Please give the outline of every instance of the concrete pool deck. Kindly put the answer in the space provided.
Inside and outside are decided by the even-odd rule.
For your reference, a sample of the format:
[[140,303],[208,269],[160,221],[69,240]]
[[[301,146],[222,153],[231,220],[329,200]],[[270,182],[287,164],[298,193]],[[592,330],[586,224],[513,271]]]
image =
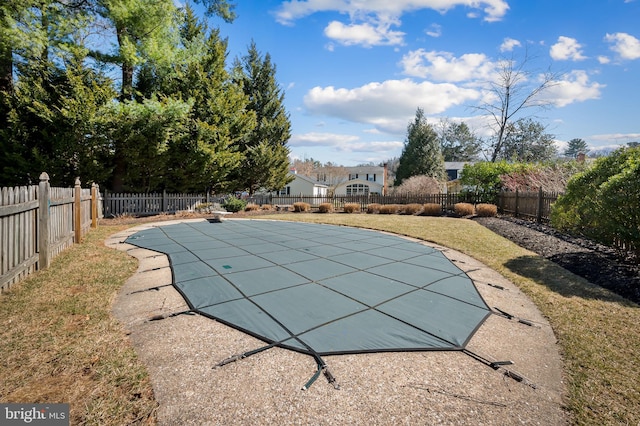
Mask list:
[[[220,368],[212,369],[218,362],[233,355],[264,346],[264,342],[202,315],[180,315],[157,321],[149,319],[190,309],[172,285],[172,276],[167,256],[123,243],[127,237],[143,229],[181,222],[203,221],[198,219],[147,224],[114,235],[105,244],[139,258],[138,272],[126,282],[113,304],[113,313],[127,328],[135,348],[148,369],[159,406],[157,416],[160,424],[237,424],[277,422],[281,424],[391,424],[565,424],[568,420],[562,408],[564,389],[561,360],[552,330],[530,300],[511,283],[497,273],[469,257],[442,247],[437,247],[475,282],[477,288],[489,307],[497,307],[515,317],[511,319],[492,314],[470,340],[466,348],[490,361],[512,361],[514,364],[494,369],[460,351],[394,352],[324,356],[339,386],[338,391],[321,376],[309,390],[301,391],[301,387],[316,370],[315,360],[307,355],[276,347]],[[520,381],[506,375],[507,370],[515,375]],[[533,327],[517,320],[526,319]]]

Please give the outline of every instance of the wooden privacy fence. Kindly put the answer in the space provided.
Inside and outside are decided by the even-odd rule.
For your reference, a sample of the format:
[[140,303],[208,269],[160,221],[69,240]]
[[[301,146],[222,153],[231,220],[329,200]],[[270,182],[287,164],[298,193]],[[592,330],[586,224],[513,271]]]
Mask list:
[[393,204],[408,204],[417,203],[419,204],[432,203],[440,204],[445,210],[451,210],[456,203],[461,202],[473,202],[473,197],[467,194],[449,193],[451,194],[395,195],[383,195],[377,194],[361,195],[339,196],[307,196],[301,195],[297,196],[293,195],[282,196],[272,195],[255,195],[248,200],[257,204],[286,205],[291,205],[297,202],[304,202],[310,204],[313,209],[318,208],[319,205],[325,203],[331,203],[336,210],[343,209],[345,204],[350,203],[356,203],[360,204],[361,210],[365,210],[369,204],[380,204],[384,205]]
[[74,243],[78,243],[91,227],[97,227],[97,218],[102,217],[98,186],[94,184],[90,189],[81,189],[80,179],[76,179],[75,188],[50,188],[48,173],[41,173],[39,185],[0,189],[0,289],[4,291],[36,270],[46,269],[57,255]]
[[538,223],[550,221],[551,209],[551,205],[556,201],[560,194],[555,192],[545,192],[540,189],[539,191],[529,192],[501,192],[498,197],[498,208],[503,213],[510,214],[516,217],[522,217],[530,219],[535,219]]
[[104,214],[105,217],[114,217],[127,214],[134,215],[154,215],[164,213],[174,213],[180,211],[192,211],[197,204],[208,202],[208,195],[200,194],[177,194],[164,192],[160,193],[112,193],[105,190],[103,198]]

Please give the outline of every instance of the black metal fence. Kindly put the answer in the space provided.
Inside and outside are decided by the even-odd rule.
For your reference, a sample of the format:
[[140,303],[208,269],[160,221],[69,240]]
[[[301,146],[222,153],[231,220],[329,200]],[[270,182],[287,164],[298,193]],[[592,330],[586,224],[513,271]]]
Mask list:
[[[329,203],[333,205],[334,210],[342,210],[345,204],[358,203],[362,212],[371,204],[418,204],[433,203],[442,205],[443,211],[451,211],[456,203],[464,202],[475,204],[487,201],[486,196],[469,193],[451,193],[447,194],[429,194],[415,195],[409,194],[383,195],[377,194],[342,196],[316,196],[294,195],[281,196],[269,194],[259,194],[249,197],[246,201],[261,205],[268,204],[274,206],[290,206],[298,202],[308,203],[314,210],[324,203]],[[125,214],[138,215],[151,215],[163,213],[174,213],[180,211],[192,211],[198,204],[212,202],[224,203],[224,198],[215,198],[202,194],[149,193],[133,194],[112,193],[105,191],[103,198],[104,217],[112,217]],[[559,193],[542,191],[524,192],[500,192],[496,198],[496,203],[501,213],[543,222],[550,222],[551,205],[558,197]]]
[[434,194],[412,195],[408,194],[398,195],[388,195],[384,196],[379,194],[340,196],[316,196],[294,195],[280,196],[268,194],[260,195],[256,195],[250,198],[249,201],[260,205],[268,204],[274,206],[285,206],[300,202],[308,203],[312,209],[317,209],[322,203],[331,203],[336,211],[343,209],[345,204],[355,203],[359,204],[362,211],[366,209],[369,204],[379,204],[383,205],[396,204],[409,204],[416,203],[420,204],[431,203],[440,204],[444,210],[452,210],[455,204],[461,202],[466,202],[475,203],[475,197],[471,194],[452,193],[450,194]]
[[192,211],[198,204],[208,202],[208,197],[203,194],[191,194],[169,193],[165,192],[159,193],[114,193],[105,191],[103,197],[104,217],[114,217],[127,214],[136,216],[155,215],[163,213],[175,213],[179,211]]

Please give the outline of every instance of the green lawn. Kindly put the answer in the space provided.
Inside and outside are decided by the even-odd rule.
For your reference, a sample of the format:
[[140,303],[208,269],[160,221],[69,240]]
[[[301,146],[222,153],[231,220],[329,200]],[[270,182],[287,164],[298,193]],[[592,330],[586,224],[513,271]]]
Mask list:
[[[111,225],[104,220],[100,228],[89,233],[82,244],[76,245],[59,256],[48,270],[35,274],[0,297],[0,401],[47,402],[71,402],[72,424],[108,424],[153,423],[156,405],[146,372],[129,343],[125,330],[110,314],[112,300],[124,282],[136,270],[136,261],[125,254],[105,247],[104,238],[131,225]],[[464,252],[504,275],[530,296],[554,328],[565,363],[565,377],[569,393],[566,406],[575,424],[613,424],[640,425],[640,311],[639,306],[595,286],[532,253],[517,246],[472,221],[461,219],[391,215],[345,214],[292,214],[270,215],[266,219],[291,220],[357,226],[388,231],[423,239]]]

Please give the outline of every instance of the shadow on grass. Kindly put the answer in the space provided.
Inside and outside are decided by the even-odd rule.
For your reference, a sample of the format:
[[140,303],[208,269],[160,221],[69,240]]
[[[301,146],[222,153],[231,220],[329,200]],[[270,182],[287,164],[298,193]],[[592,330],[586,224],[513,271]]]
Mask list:
[[521,256],[505,263],[505,266],[513,272],[517,274],[530,279],[556,293],[566,297],[577,297],[585,299],[591,299],[616,303],[626,307],[631,307],[638,308],[639,306],[631,301],[608,290],[597,285],[593,284],[548,260],[538,256]]

